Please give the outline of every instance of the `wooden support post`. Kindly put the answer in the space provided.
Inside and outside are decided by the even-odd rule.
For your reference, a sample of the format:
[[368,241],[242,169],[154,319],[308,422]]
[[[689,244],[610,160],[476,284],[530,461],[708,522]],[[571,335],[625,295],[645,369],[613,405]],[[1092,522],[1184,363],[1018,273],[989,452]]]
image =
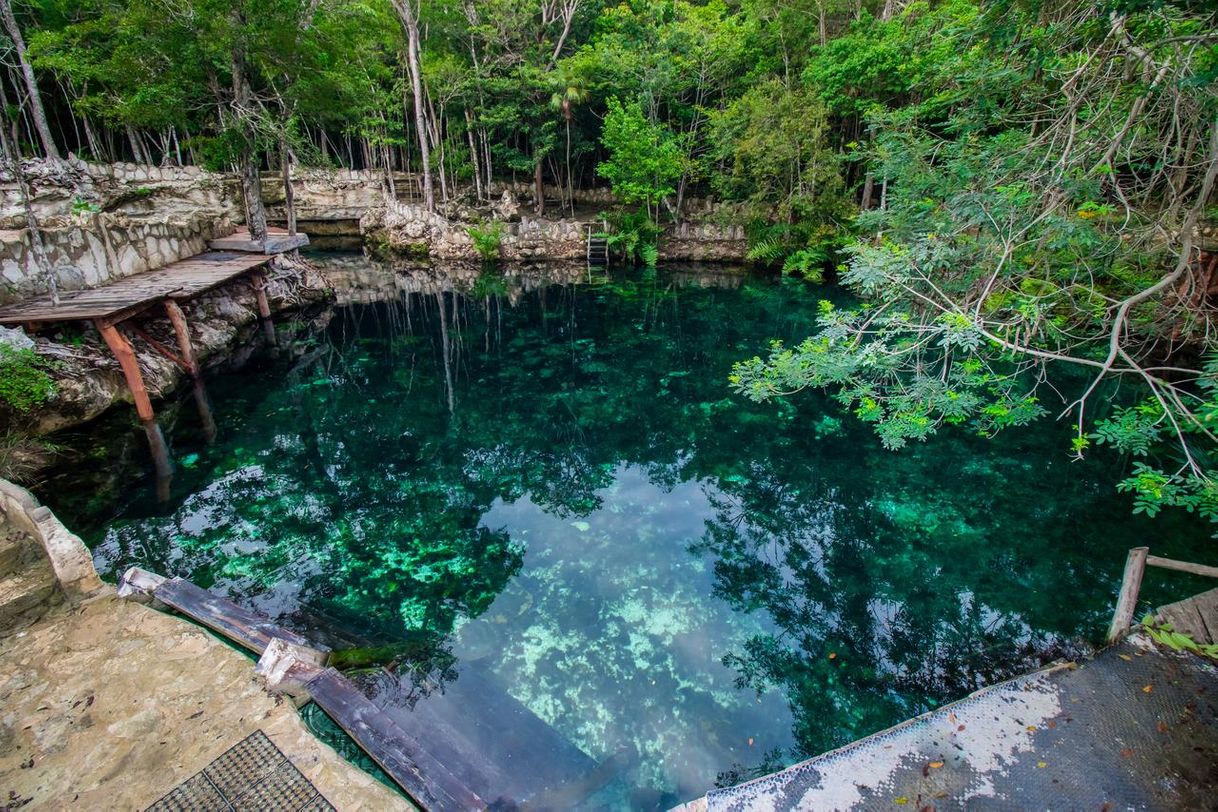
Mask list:
[[158,502],[162,504],[168,502],[171,492],[171,487],[173,472],[173,465],[167,444],[159,424],[154,420],[144,420],[143,424],[154,466],[155,474],[155,490]]
[[1107,636],[1108,643],[1116,642],[1126,635],[1131,627],[1148,555],[1148,547],[1137,547],[1131,549],[1128,554],[1117,604]]
[[260,317],[263,319],[270,319],[271,313],[265,291],[266,279],[265,275],[261,271],[257,271],[251,274],[251,280],[255,293]]
[[265,291],[266,279],[265,274],[258,270],[251,274],[251,280],[255,293],[260,317],[268,344],[273,345],[277,344],[269,304]]
[[167,315],[174,328],[178,346],[187,371],[193,377],[197,378],[199,374],[199,368],[194,354],[187,322],[184,314],[179,305],[171,299],[166,299],[164,305]]
[[142,422],[153,421],[155,416],[148,392],[139,367],[135,352],[130,343],[115,325],[99,319],[94,322],[102,337],[116,358],[124,375],[127,384],[132,394],[138,417]]

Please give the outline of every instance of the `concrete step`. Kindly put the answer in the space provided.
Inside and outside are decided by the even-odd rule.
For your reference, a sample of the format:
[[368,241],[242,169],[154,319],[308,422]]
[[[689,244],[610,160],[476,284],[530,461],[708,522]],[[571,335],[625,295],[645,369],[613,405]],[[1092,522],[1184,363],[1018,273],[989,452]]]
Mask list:
[[54,572],[49,562],[42,557],[23,567],[17,572],[0,579],[0,636],[9,634],[35,622],[51,607],[63,600]]

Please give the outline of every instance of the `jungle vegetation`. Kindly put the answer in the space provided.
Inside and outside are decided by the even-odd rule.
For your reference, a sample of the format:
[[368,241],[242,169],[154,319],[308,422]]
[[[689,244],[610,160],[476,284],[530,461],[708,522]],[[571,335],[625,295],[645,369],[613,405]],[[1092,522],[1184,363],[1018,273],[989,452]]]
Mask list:
[[[19,5],[0,0],[8,56],[1,85],[7,162],[24,155],[199,164],[241,172],[255,235],[263,222],[258,170],[327,163],[392,171],[417,173],[420,201],[430,209],[463,195],[489,200],[497,181],[531,179],[536,213],[571,209],[573,189],[609,182],[623,206],[654,224],[678,220],[692,196],[730,201],[751,230],[751,258],[817,279],[830,273],[860,296],[858,306],[825,305],[814,336],[736,365],[731,384],[761,401],[809,387],[825,387],[894,449],[956,423],[986,435],[1048,415],[1073,420],[1075,456],[1106,445],[1132,457],[1131,475],[1121,483],[1144,513],[1174,505],[1218,519],[1218,488],[1212,478],[1218,387],[1212,303],[1214,188],[1218,165],[1218,11],[1207,0],[698,0],[45,0]],[[1077,387],[1065,386],[1057,368],[1084,373]]]

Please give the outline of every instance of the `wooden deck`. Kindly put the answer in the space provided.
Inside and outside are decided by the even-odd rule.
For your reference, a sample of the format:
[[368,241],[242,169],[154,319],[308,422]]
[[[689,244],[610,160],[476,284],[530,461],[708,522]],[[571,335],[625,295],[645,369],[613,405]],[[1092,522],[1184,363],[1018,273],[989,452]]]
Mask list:
[[232,251],[211,251],[152,270],[126,277],[100,287],[62,293],[57,306],[48,295],[0,308],[0,324],[22,324],[80,320],[103,321],[109,324],[115,324],[166,300],[184,301],[227,282],[267,263],[273,257],[269,255]]
[[[179,303],[247,274],[254,288],[258,311],[272,341],[274,336],[265,289],[265,265],[282,246],[270,252],[263,251],[271,240],[279,240],[307,244],[307,236],[274,233],[252,250],[211,250],[162,267],[123,278],[99,287],[62,293],[57,303],[48,295],[0,308],[0,324],[21,324],[31,331],[47,323],[70,321],[91,321],[117,360],[132,395],[139,419],[149,428],[155,422],[155,415],[134,348],[120,327],[121,323],[158,305],[163,307],[177,338],[177,351],[165,346],[138,328],[134,328],[156,351],[172,360],[197,379],[199,375],[187,322]],[[249,242],[247,233],[239,233],[226,239]]]
[[1198,643],[1206,645],[1218,642],[1218,589],[1212,589],[1184,600],[1161,607],[1156,612],[1157,619],[1162,623],[1170,623],[1175,631],[1188,636]]

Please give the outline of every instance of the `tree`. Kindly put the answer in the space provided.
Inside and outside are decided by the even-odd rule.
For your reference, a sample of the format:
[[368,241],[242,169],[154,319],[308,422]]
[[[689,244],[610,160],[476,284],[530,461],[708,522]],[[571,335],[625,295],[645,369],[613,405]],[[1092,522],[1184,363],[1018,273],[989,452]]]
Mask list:
[[643,114],[640,103],[634,102],[624,105],[616,97],[609,100],[601,140],[610,156],[598,165],[597,173],[611,182],[614,194],[625,204],[644,204],[650,216],[661,200],[675,192],[675,183],[682,173],[681,153],[670,132],[661,125],[649,122]]
[[[1199,48],[1213,26],[1166,8],[1109,16],[1091,6],[1062,9],[1054,27],[1026,40],[984,15],[953,35],[976,46],[937,49],[942,60],[908,109],[877,113],[873,164],[887,181],[880,209],[858,217],[865,236],[852,246],[841,279],[866,299],[866,306],[841,310],[826,304],[819,333],[795,347],[774,346],[768,358],[739,363],[731,380],[740,392],[764,400],[808,386],[828,387],[858,418],[871,423],[890,449],[926,438],[944,424],[965,424],[986,435],[1046,415],[1045,398],[1054,396],[1076,427],[1073,455],[1099,443],[1143,459],[1120,487],[1135,494],[1136,509],[1152,513],[1176,504],[1218,519],[1218,490],[1210,473],[1216,438],[1209,423],[1218,410],[1213,308],[1208,298],[1213,267],[1196,245],[1196,234],[1213,196],[1218,164],[1218,135],[1212,64]],[[1033,76],[1047,56],[1059,69],[1021,82],[1022,94],[1006,95],[996,77]],[[1133,402],[1107,408],[1112,383],[1137,392]],[[1134,70],[1142,79],[1131,87],[1125,72]]]
[[22,77],[26,88],[31,116],[46,157],[56,161],[60,160],[60,154],[53,138],[42,102],[42,98],[33,69],[28,58],[25,41],[13,11],[11,0],[0,0],[0,21],[12,42]]

